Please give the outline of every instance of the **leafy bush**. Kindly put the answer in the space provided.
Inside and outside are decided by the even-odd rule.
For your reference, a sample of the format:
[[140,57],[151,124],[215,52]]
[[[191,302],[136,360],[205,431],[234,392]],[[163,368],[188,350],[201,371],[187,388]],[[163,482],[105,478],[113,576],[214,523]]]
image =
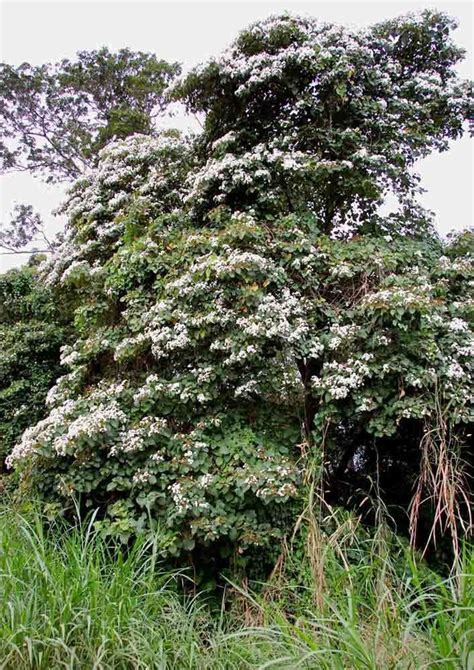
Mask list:
[[0,462],[2,466],[5,458],[26,428],[44,417],[47,411],[45,400],[47,392],[61,373],[59,358],[59,351],[66,338],[66,315],[60,312],[51,291],[44,287],[38,279],[36,267],[25,267],[0,275],[0,338],[2,345],[0,356]]

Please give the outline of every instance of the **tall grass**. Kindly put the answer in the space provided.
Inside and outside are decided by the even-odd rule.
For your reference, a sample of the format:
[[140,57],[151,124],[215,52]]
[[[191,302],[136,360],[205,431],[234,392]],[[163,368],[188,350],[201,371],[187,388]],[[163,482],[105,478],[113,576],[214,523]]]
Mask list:
[[140,538],[126,554],[110,552],[92,522],[72,528],[58,526],[45,532],[44,520],[37,511],[20,514],[7,507],[0,511],[0,668],[7,670],[73,668],[233,669],[260,668],[360,669],[431,668],[457,670],[474,662],[472,631],[474,627],[474,551],[465,546],[460,573],[444,579],[417,563],[409,550],[382,525],[372,535],[361,529],[354,518],[331,513],[317,529],[302,524],[297,537],[285,548],[270,580],[265,584],[254,584],[252,589],[229,582],[220,611],[210,610],[205,597],[187,597],[177,588],[178,575],[164,571],[158,560],[159,538]]

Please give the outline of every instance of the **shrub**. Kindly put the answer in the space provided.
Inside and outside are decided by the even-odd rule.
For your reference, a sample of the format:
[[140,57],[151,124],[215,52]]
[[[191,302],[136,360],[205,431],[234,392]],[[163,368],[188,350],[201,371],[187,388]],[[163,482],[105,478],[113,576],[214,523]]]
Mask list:
[[2,473],[4,460],[26,428],[43,419],[47,412],[45,400],[48,391],[61,373],[59,358],[60,347],[65,343],[67,332],[67,315],[57,305],[51,291],[44,287],[38,279],[36,267],[25,267],[18,270],[12,270],[0,276],[0,338],[2,345],[0,356],[0,464]]

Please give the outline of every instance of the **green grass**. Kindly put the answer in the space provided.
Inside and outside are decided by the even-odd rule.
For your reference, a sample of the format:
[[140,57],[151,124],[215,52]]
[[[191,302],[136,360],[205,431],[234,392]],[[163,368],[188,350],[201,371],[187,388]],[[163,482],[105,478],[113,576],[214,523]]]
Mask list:
[[293,547],[285,551],[268,585],[254,585],[252,593],[239,584],[228,584],[226,606],[212,611],[202,595],[192,598],[179,592],[177,575],[162,570],[158,560],[158,541],[141,537],[127,554],[112,555],[92,524],[70,529],[60,526],[45,533],[43,520],[38,512],[18,513],[9,507],[0,510],[0,669],[112,668],[215,669],[276,668],[345,669],[438,668],[445,670],[473,667],[474,591],[474,552],[466,547],[459,573],[444,579],[414,561],[407,549],[382,526],[373,536],[357,527],[352,517],[326,519],[323,533],[315,524],[305,527]]

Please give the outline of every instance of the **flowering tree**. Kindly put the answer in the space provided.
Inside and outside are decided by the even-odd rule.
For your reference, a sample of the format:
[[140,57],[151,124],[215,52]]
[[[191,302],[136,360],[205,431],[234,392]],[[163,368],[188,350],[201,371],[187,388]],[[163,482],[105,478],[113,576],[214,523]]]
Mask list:
[[[227,53],[189,75],[175,90],[194,109],[208,112],[204,133],[193,141],[168,132],[153,138],[136,136],[104,148],[97,168],[75,185],[64,208],[70,219],[64,242],[45,270],[46,281],[76,300],[77,342],[63,350],[63,363],[70,371],[49,391],[50,415],[25,433],[8,460],[48,499],[66,505],[72,494],[103,510],[105,530],[125,536],[151,523],[168,527],[166,550],[172,554],[217,542],[225,552],[265,544],[284,533],[297,500],[307,455],[319,455],[324,462],[326,487],[335,493],[349,471],[361,472],[380,451],[386,468],[413,460],[449,464],[454,494],[461,490],[454,458],[460,456],[469,420],[470,332],[468,306],[458,298],[470,284],[469,236],[445,246],[433,233],[428,215],[416,205],[417,177],[409,170],[416,159],[461,133],[469,102],[468,87],[457,79],[452,68],[461,55],[448,38],[450,23],[443,15],[426,13],[356,32],[284,15],[258,24],[241,34]],[[377,207],[390,189],[399,196],[400,210],[383,218]],[[413,525],[432,479],[424,467],[413,506]],[[463,510],[441,500],[440,521]]]
[[409,231],[425,220],[415,202],[419,179],[412,169],[414,162],[434,150],[446,150],[449,139],[459,137],[473,105],[470,83],[459,80],[454,68],[464,53],[450,40],[449,33],[456,23],[444,14],[426,11],[420,14],[389,21],[359,32],[309,19],[277,16],[245,30],[221,56],[194,70],[175,89],[177,97],[184,97],[190,110],[206,113],[205,131],[200,144],[204,166],[193,178],[191,196],[198,211],[206,212],[222,202],[236,209],[253,206],[263,215],[312,211],[323,233],[380,230],[381,222],[376,210],[389,190],[401,201],[397,227],[404,220]]

